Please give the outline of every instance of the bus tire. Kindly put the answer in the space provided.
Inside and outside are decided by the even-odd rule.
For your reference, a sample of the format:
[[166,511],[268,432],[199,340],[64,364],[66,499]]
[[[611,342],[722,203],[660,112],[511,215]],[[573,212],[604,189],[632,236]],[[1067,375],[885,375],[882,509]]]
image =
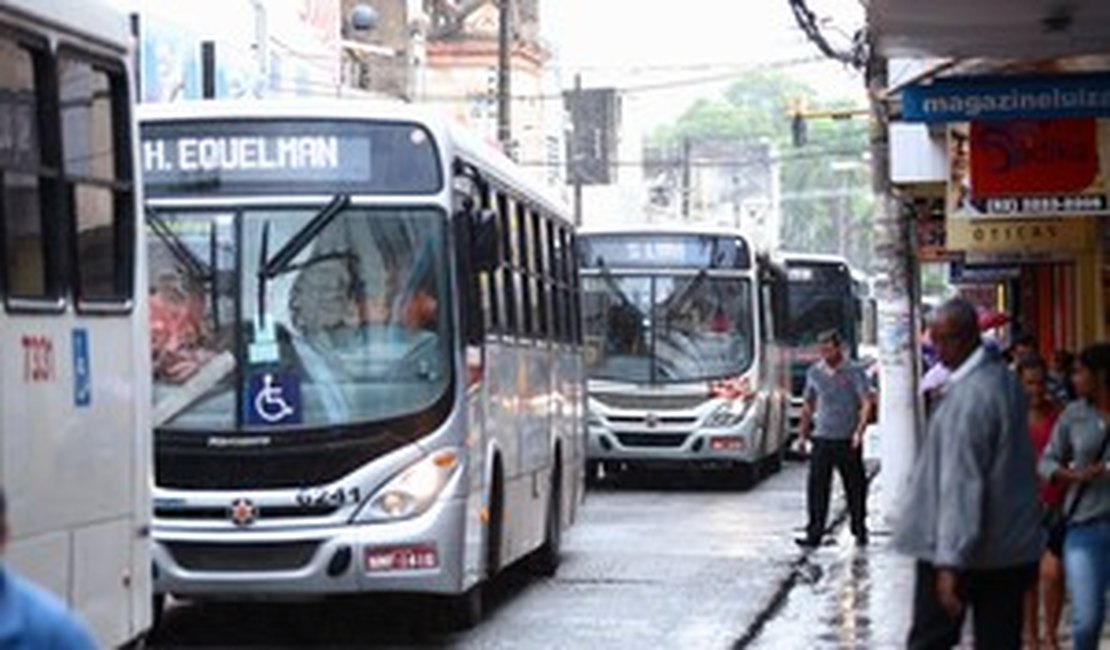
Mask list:
[[741,462],[736,465],[733,477],[734,484],[741,489],[750,489],[756,485],[760,478],[760,467],[761,463],[758,460],[753,462]]
[[484,606],[483,583],[477,583],[461,594],[446,597],[442,605],[443,627],[449,631],[463,631],[471,629],[481,622],[484,612]]
[[503,506],[504,498],[503,475],[499,458],[495,458],[489,498],[489,517],[487,527],[485,558],[486,566],[485,577],[488,582],[497,576],[501,568],[501,548],[503,533]]
[[594,460],[587,460],[585,467],[585,481],[587,486],[592,487],[597,486],[601,483],[599,474],[600,468],[600,461]]
[[153,594],[151,602],[151,631],[157,629],[163,619],[166,603],[166,594]]
[[556,574],[561,558],[562,524],[561,520],[562,500],[561,477],[561,462],[557,459],[551,478],[551,485],[546,518],[544,543],[537,551],[532,564],[533,571],[536,575],[551,577]]

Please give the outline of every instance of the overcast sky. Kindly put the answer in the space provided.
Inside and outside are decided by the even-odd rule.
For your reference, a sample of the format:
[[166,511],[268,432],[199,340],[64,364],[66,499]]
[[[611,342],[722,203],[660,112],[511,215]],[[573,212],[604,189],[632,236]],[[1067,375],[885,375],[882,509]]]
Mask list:
[[[669,80],[677,85],[675,90],[641,92],[636,102],[641,112],[640,119],[650,124],[671,119],[697,97],[717,95],[728,82],[683,85],[686,80],[727,75],[730,71],[778,62],[817,58],[820,52],[808,42],[796,24],[787,0],[684,0],[675,3],[651,2],[644,0],[541,0],[543,32],[556,48],[558,64],[568,85],[575,72],[581,71],[586,86],[625,86]],[[787,66],[785,70],[815,87],[824,97],[851,97],[864,104],[863,84],[860,76],[827,59],[818,63]],[[809,0],[808,4],[818,16],[830,19],[825,29],[836,45],[847,46],[846,35],[864,23],[864,12],[858,0]]]

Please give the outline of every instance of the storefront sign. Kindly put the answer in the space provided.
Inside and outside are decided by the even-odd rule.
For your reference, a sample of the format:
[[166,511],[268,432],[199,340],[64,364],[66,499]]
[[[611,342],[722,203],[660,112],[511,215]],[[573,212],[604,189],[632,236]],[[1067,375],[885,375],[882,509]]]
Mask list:
[[1000,120],[1089,117],[1110,117],[1110,74],[1068,74],[1047,76],[959,77],[937,79],[928,84],[911,86],[902,91],[902,120],[908,122],[942,123],[947,122],[966,122],[976,120]]
[[944,215],[944,200],[937,198],[917,199],[913,201],[913,214],[917,231],[917,256],[919,261],[924,263],[943,262],[951,260],[954,256],[948,252],[946,245],[946,227]]
[[982,284],[993,284],[1019,278],[1021,274],[1020,266],[1014,265],[988,264],[970,264],[960,261],[953,261],[949,267],[949,282],[954,285],[971,284],[975,285]]
[[947,215],[1012,216],[1085,215],[1110,214],[1110,179],[1102,170],[1101,160],[1110,162],[1110,120],[1066,119],[987,122],[951,125],[949,129],[949,153],[950,167],[947,207]]
[[1098,220],[1090,218],[1054,218],[1026,219],[970,218],[954,217],[947,220],[947,245],[949,249],[975,253],[1022,253],[1037,254],[1087,251],[1093,246]]

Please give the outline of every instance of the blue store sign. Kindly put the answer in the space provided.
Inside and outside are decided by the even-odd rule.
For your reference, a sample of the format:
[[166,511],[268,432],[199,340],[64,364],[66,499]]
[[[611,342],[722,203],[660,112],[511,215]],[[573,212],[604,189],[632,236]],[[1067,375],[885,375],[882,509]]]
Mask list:
[[1022,269],[1016,265],[994,264],[969,264],[959,261],[953,261],[949,267],[949,282],[956,285],[971,284],[994,284],[1020,278]]
[[1110,117],[1110,74],[1068,74],[1052,76],[958,77],[936,79],[929,84],[909,86],[902,92],[902,120],[906,122],[920,122],[933,123],[1046,118],[1087,117]]

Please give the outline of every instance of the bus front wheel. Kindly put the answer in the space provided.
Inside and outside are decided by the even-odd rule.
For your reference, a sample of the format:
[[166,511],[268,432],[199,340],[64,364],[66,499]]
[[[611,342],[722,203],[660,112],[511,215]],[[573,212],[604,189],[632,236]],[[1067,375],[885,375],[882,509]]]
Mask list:
[[481,622],[484,608],[483,583],[478,583],[461,594],[446,597],[442,605],[443,627],[450,631],[463,631],[471,629]]

